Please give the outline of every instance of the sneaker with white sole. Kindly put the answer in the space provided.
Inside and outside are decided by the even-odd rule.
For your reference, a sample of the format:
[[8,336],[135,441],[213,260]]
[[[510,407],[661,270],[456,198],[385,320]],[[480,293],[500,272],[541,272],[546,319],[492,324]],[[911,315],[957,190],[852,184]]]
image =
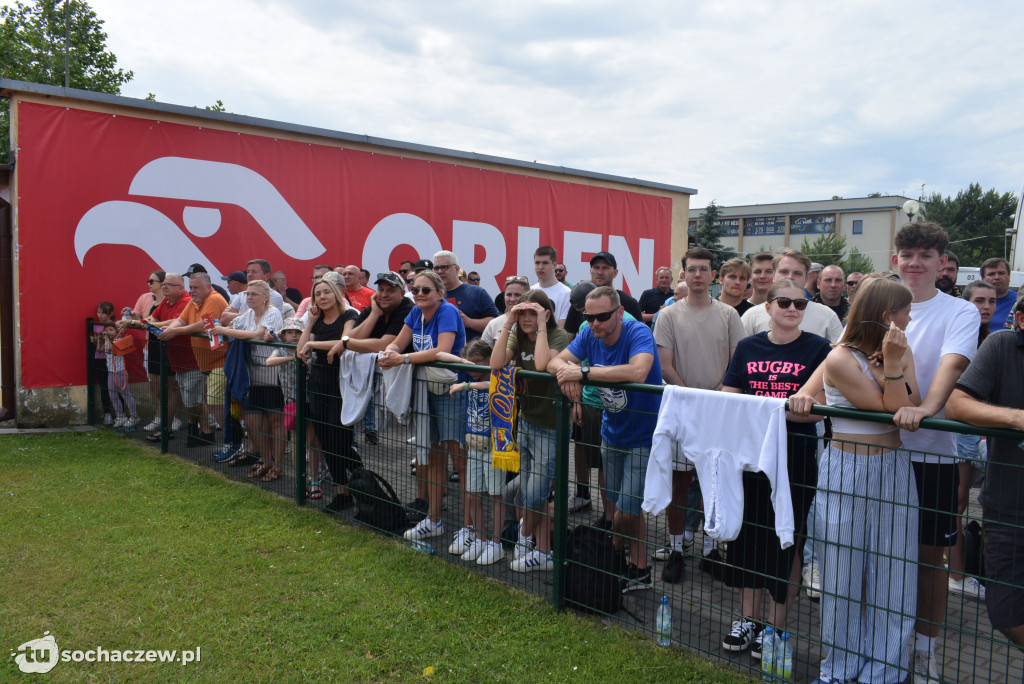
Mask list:
[[131,416],[126,418],[124,426],[126,429],[130,429],[134,428],[139,424],[139,420],[138,416]]
[[126,426],[127,418],[123,416],[119,416],[112,422],[112,427],[116,429],[124,428]]
[[590,498],[583,497],[573,494],[568,497],[567,504],[567,508],[568,512],[573,513],[591,510],[592,508],[592,502]]
[[114,423],[114,418],[109,412],[104,414],[103,424],[106,426],[112,426]]
[[667,560],[670,556],[672,552],[672,548],[670,545],[666,545],[655,550],[651,557],[658,562],[663,562]]
[[[751,647],[750,652],[751,657],[756,660],[762,660],[764,630],[758,626],[757,630],[757,634]],[[778,642],[775,642],[774,646],[778,648]],[[774,633],[771,638],[775,638]]]
[[484,542],[484,547],[480,555],[476,560],[476,564],[483,566],[490,565],[499,561],[505,558],[506,553],[500,542],[494,541]]
[[915,649],[912,663],[914,684],[939,684],[939,669],[938,665],[935,661],[934,654],[928,651],[918,650]]
[[414,527],[406,531],[403,536],[407,540],[413,541],[442,536],[444,533],[443,521],[434,522],[428,517],[422,520]]
[[154,432],[160,430],[162,424],[160,418],[158,416],[145,426],[143,429],[148,432]]
[[813,599],[817,599],[821,597],[821,580],[819,567],[817,563],[813,562],[804,566],[802,570],[802,581],[805,587],[806,592],[809,598]]
[[513,559],[517,560],[523,557],[532,551],[535,547],[535,540],[531,537],[526,537],[521,533],[526,521],[520,518],[518,540],[515,545]]
[[734,652],[741,652],[750,648],[754,641],[756,634],[756,624],[752,621],[740,619],[733,621],[730,633],[723,638],[722,644],[722,648],[727,651]]
[[978,600],[984,600],[986,597],[986,589],[975,577],[966,577],[962,580],[956,580],[950,577],[948,581],[949,593],[959,595]]
[[467,551],[476,537],[474,528],[466,526],[457,531],[453,540],[447,551],[451,554],[460,556]]
[[486,548],[486,542],[478,538],[474,538],[465,552],[459,558],[464,561],[471,562],[477,561]]
[[172,431],[178,431],[181,429],[182,425],[181,419],[176,417],[173,421],[171,427]]
[[512,561],[510,569],[515,572],[522,572],[545,571],[553,570],[554,564],[550,554],[545,553],[535,549],[527,553],[523,556]]
[[621,590],[622,594],[640,590],[652,589],[652,576],[650,566],[641,570],[636,566],[631,563],[627,565],[625,573],[625,582]]

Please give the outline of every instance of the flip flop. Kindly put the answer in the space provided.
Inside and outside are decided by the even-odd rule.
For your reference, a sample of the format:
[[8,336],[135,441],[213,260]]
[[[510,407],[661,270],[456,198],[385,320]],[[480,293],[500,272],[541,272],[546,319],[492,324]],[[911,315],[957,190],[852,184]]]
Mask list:
[[[159,443],[161,440],[161,435],[160,430],[156,432],[146,436],[145,440],[152,443]],[[169,441],[170,440],[174,439],[174,432],[170,432],[168,436]]]
[[321,499],[323,495],[321,486],[319,481],[312,481],[309,485],[308,489],[306,493],[306,497],[310,499]]

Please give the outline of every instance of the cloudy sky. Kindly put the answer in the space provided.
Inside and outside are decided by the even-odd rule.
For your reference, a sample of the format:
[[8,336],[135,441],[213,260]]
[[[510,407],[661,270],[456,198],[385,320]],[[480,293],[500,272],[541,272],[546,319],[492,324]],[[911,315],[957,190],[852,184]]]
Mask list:
[[135,76],[123,94],[185,105],[207,105],[221,99],[229,111],[263,118],[571,167],[696,188],[695,207],[713,200],[728,205],[864,196],[873,191],[917,197],[922,191],[954,194],[972,182],[1019,194],[1024,173],[1024,7],[1018,2],[761,2],[515,0],[509,3],[315,0],[181,0],[171,3],[93,0],[92,5],[105,24],[109,47]]

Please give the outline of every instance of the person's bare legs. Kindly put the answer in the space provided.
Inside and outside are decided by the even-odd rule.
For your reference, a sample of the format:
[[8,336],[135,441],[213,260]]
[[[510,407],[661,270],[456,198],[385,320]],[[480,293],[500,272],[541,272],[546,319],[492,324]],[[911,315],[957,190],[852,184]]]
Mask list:
[[948,596],[948,573],[943,567],[945,547],[932,546],[920,544],[919,549],[917,620],[915,627],[915,633],[933,638],[940,635],[945,618]]

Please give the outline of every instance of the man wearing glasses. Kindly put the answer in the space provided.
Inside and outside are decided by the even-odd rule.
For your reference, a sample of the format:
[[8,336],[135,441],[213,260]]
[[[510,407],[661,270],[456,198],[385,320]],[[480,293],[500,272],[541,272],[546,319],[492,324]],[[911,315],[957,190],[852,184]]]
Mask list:
[[555,263],[554,270],[555,276],[558,281],[571,289],[574,285],[567,281],[567,267],[562,263]]
[[[799,326],[800,330],[824,337],[834,343],[839,341],[844,328],[833,310],[821,303],[809,302],[802,321]],[[774,280],[791,279],[803,288],[811,266],[811,260],[799,250],[786,249],[773,260]],[[741,319],[748,335],[752,335],[769,329],[771,320],[766,306],[754,306],[743,315]]]
[[466,342],[478,338],[491,320],[499,315],[496,306],[484,289],[461,282],[458,277],[459,269],[456,255],[449,251],[443,250],[436,253],[433,258],[433,270],[440,276],[447,292],[446,299],[455,304],[460,312],[466,332]]
[[847,299],[852,303],[858,286],[860,281],[865,275],[861,272],[853,272],[847,276],[846,282],[847,290]]
[[[621,550],[625,537],[630,539],[625,591],[651,588],[651,576],[645,549],[646,526],[640,507],[653,434],[662,395],[600,387],[599,391],[604,408],[601,431],[602,443],[601,449],[609,504],[614,510],[615,547]],[[614,288],[602,285],[590,292],[585,301],[583,319],[589,324],[548,366],[548,371],[556,376],[563,392],[571,401],[580,402],[582,386],[590,381],[661,384],[662,374],[653,335],[647,326],[639,321],[623,321],[624,309]]]

